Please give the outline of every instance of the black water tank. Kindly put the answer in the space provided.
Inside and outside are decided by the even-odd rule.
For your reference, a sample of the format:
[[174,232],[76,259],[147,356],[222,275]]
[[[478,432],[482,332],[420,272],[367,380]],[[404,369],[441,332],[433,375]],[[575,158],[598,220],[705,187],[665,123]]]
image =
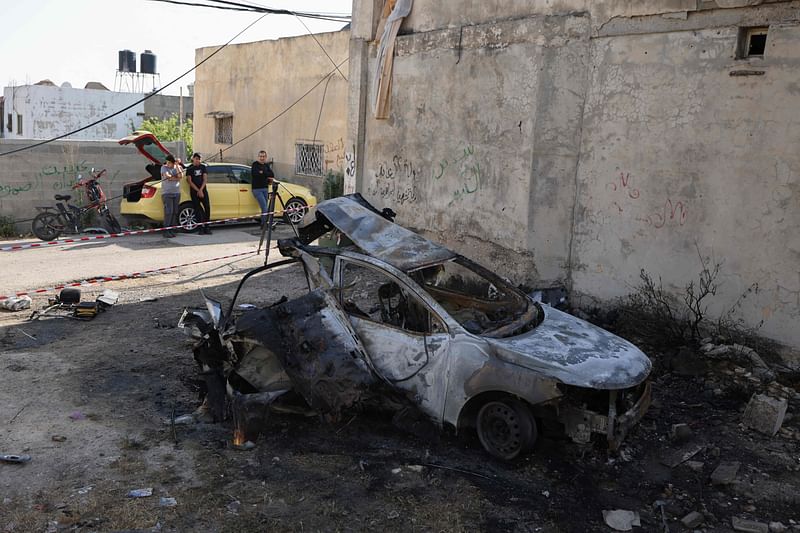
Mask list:
[[119,53],[119,65],[118,70],[121,72],[136,72],[136,56],[134,52],[129,50],[120,50]]
[[150,50],[146,50],[140,54],[140,72],[147,74],[156,74],[156,55]]

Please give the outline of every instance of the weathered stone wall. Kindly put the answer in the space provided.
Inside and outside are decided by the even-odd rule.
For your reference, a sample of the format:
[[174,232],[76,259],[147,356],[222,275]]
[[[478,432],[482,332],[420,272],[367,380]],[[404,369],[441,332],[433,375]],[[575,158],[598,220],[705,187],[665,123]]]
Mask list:
[[[147,176],[145,166],[148,162],[133,146],[122,146],[112,141],[58,141],[43,146],[2,157],[0,161],[0,215],[17,220],[31,219],[37,212],[34,206],[55,204],[54,194],[74,194],[71,188],[79,175],[87,176],[93,167],[98,171],[107,168],[108,174],[99,181],[108,198],[120,196],[124,184],[142,179]],[[31,145],[35,141],[1,139],[0,144],[0,153]],[[172,153],[181,153],[183,143],[164,143]],[[30,232],[30,220],[17,224],[17,229],[22,233]],[[119,213],[120,197],[108,203],[115,213]]]
[[[322,185],[322,178],[295,175],[295,142],[321,142],[324,146],[324,171],[342,171],[344,163],[344,140],[347,130],[347,100],[348,82],[338,73],[321,82],[337,65],[348,58],[349,34],[348,30],[308,36],[287,38],[228,46],[210,61],[197,68],[194,92],[194,148],[205,156],[218,158],[221,149],[225,161],[248,164],[254,161],[259,150],[265,149],[274,161],[273,167],[277,177],[312,187],[319,195]],[[215,143],[215,118],[206,114],[214,112],[233,113],[233,146]],[[198,63],[219,47],[209,47],[196,50],[196,59]],[[347,77],[348,67],[346,60],[340,67],[342,73]]]
[[[724,9],[718,3],[678,0],[667,2],[526,2],[450,4],[431,0],[417,0],[397,39],[389,120],[373,119],[370,98],[376,51],[373,39],[381,1],[355,2],[351,48],[348,150],[355,155],[356,188],[380,207],[393,207],[402,223],[422,231],[522,283],[541,285],[562,281],[570,285],[574,295],[607,301],[630,291],[644,268],[675,291],[699,276],[700,256],[722,264],[719,290],[711,313],[723,313],[754,282],[760,286],[742,305],[742,315],[753,326],[764,320],[761,334],[800,347],[800,331],[795,326],[800,310],[800,244],[797,240],[800,157],[795,147],[800,137],[800,110],[796,77],[800,54],[799,2],[768,2],[761,6]],[[770,25],[764,58],[736,59],[739,28]]]

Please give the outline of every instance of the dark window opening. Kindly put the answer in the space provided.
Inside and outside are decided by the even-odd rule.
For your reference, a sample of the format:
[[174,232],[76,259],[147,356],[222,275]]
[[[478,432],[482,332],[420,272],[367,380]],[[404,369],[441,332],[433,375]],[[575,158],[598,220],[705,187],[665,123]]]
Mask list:
[[215,121],[215,144],[233,144],[233,117],[231,116],[216,118]]
[[741,59],[749,57],[763,57],[765,53],[768,31],[768,27],[750,27],[748,28],[740,28],[739,33],[737,47],[737,58]]
[[12,132],[12,120],[13,116],[12,113],[8,113],[7,116],[7,130],[8,132]]
[[21,114],[17,114],[17,134],[22,136],[23,132],[23,118]]

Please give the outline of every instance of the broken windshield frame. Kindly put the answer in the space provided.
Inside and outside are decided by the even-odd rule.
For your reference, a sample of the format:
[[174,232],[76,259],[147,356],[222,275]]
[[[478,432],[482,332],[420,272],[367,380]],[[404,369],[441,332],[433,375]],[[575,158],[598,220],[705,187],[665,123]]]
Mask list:
[[544,316],[540,308],[524,294],[499,276],[462,256],[457,256],[452,259],[435,265],[419,268],[408,273],[411,278],[416,282],[463,327],[472,334],[496,338],[511,336],[523,331],[527,331],[540,324]]

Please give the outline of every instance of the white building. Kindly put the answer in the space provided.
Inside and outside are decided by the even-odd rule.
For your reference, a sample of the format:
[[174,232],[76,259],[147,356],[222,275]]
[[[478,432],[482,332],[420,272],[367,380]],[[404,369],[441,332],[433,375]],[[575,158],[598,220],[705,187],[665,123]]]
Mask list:
[[[127,107],[142,98],[143,94],[112,92],[95,83],[86,84],[91,88],[80,89],[72,88],[66,83],[59,87],[46,80],[36,84],[4,88],[3,137],[9,139],[49,139],[74,131]],[[71,139],[99,140],[108,139],[119,139],[140,125],[145,115],[144,103],[140,103],[116,116],[70,136]]]
[[60,88],[47,79],[36,84],[4,88],[2,101],[2,131],[0,137],[11,139],[50,139],[72,132],[125,109],[120,114],[107,119],[98,124],[69,136],[73,140],[116,140],[139,128],[145,118],[155,117],[165,119],[183,110],[184,120],[193,116],[193,98],[187,97],[157,95],[137,104],[145,95],[141,93],[115,92],[96,82],[89,82],[84,89],[73,88],[66,82]]

